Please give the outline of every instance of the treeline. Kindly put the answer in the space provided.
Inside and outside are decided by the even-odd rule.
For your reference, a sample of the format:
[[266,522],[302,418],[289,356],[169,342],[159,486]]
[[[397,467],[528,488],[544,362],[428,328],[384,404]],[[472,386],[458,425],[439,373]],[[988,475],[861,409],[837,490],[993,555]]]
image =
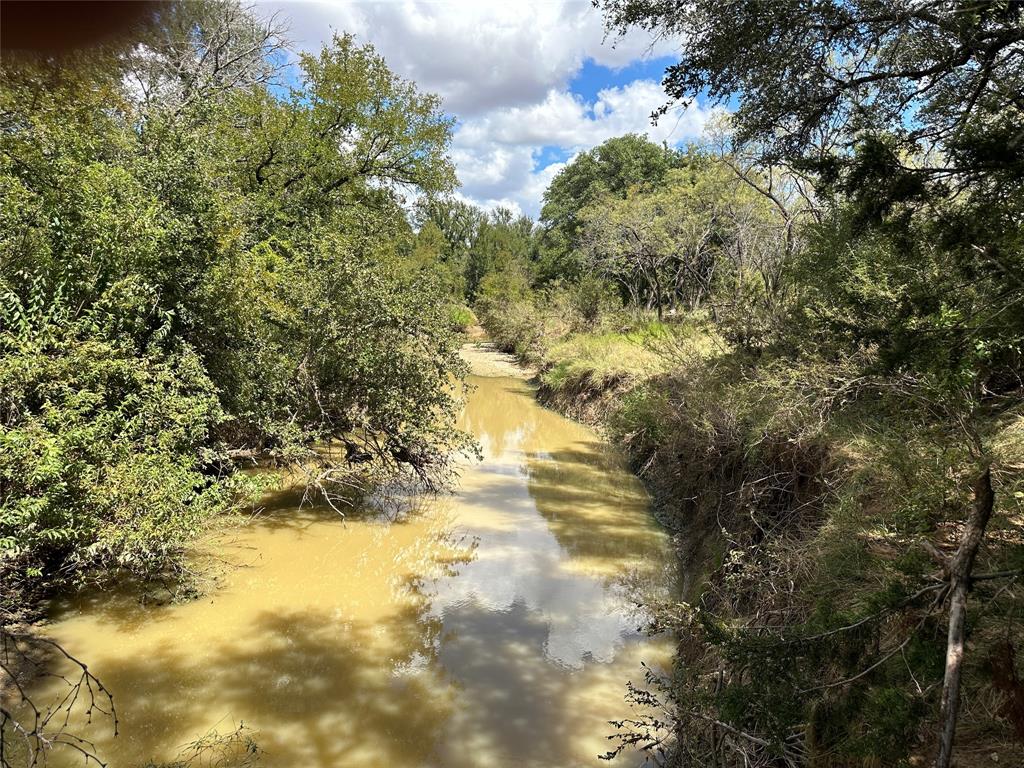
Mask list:
[[[658,319],[706,310],[750,348],[763,343],[765,330],[748,325],[780,311],[789,286],[781,274],[791,264],[800,243],[796,220],[817,212],[792,181],[740,166],[741,160],[713,145],[692,145],[683,150],[659,146],[636,134],[627,134],[580,154],[552,181],[538,223],[501,208],[488,213],[461,201],[426,200],[417,207],[416,261],[443,275],[453,295],[487,313],[497,305],[540,291],[570,304],[579,315],[579,331],[597,328],[601,314],[618,314],[626,324],[643,312],[654,313]],[[516,350],[529,357],[528,346]],[[514,319],[515,312],[503,312],[507,319]]]
[[288,69],[283,29],[231,1],[159,3],[127,42],[57,60],[5,57],[0,75],[0,578],[2,619],[14,617],[30,593],[112,570],[147,577],[175,568],[185,543],[211,516],[239,504],[252,483],[234,470],[260,460],[304,466],[312,482],[335,503],[385,474],[405,473],[430,486],[445,480],[451,453],[467,443],[453,425],[457,404],[450,377],[461,372],[449,291],[443,276],[419,268],[407,208],[413,198],[447,195],[457,183],[447,153],[452,124],[435,97],[393,74],[372,48],[343,35]]
[[1013,3],[899,5],[834,2],[748,5],[609,1],[600,3],[613,32],[636,24],[686,41],[665,85],[674,99],[737,97],[734,109],[701,144],[680,152],[627,135],[578,156],[552,181],[528,255],[482,278],[473,306],[496,341],[538,366],[542,393],[551,403],[606,426],[653,489],[662,518],[676,531],[687,580],[681,602],[661,607],[659,624],[680,636],[677,669],[656,694],[632,691],[639,704],[657,698],[671,715],[624,723],[623,744],[646,743],[670,764],[732,766],[860,765],[971,764],[1018,759],[1024,738],[1024,683],[1020,647],[1024,600],[1024,195],[1023,8]]

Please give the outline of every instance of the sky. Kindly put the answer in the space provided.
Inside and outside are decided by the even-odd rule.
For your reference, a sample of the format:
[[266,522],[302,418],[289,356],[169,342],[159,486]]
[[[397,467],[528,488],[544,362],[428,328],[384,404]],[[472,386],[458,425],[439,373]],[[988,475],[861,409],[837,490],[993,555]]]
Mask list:
[[623,38],[605,38],[601,16],[588,0],[345,0],[299,1],[267,0],[261,6],[291,20],[289,36],[295,50],[317,51],[335,31],[354,33],[359,41],[372,43],[396,73],[441,96],[445,111],[457,119],[451,149],[464,199],[489,209],[501,205],[535,217],[539,214],[542,194],[553,176],[577,153],[626,132],[646,133],[653,141],[677,144],[698,138],[712,111],[701,102],[668,114],[652,127],[649,115],[667,100],[660,83],[665,67],[674,61],[674,46],[637,29]]

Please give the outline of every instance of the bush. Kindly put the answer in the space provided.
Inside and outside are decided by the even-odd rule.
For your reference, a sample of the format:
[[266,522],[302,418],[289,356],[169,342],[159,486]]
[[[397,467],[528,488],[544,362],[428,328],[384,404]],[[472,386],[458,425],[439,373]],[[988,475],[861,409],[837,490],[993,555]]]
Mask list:
[[[450,478],[450,453],[468,442],[455,425],[458,404],[450,383],[463,372],[452,326],[450,284],[416,260],[411,232],[397,185],[425,196],[450,192],[455,177],[446,153],[452,125],[435,98],[393,74],[372,48],[338,35],[317,55],[301,55],[295,87],[287,96],[267,86],[265,57],[277,42],[239,42],[267,29],[236,4],[228,16],[239,26],[217,44],[233,47],[231,87],[199,75],[186,95],[175,72],[202,65],[209,47],[211,7],[201,2],[161,6],[146,41],[130,51],[91,51],[75,62],[13,59],[0,70],[0,262],[0,559],[4,583],[51,585],[95,567],[152,575],[173,566],[186,541],[209,517],[230,507],[241,484],[233,474],[235,456],[314,464],[350,484],[403,473],[432,488]],[[129,85],[128,68],[154,86],[145,99]],[[330,457],[316,447],[338,445]]]
[[213,456],[207,449],[212,432],[224,418],[215,390],[194,350],[179,341],[152,342],[140,347],[130,338],[113,333],[144,313],[152,296],[131,281],[113,287],[94,308],[72,323],[53,305],[43,311],[38,292],[27,307],[10,294],[0,316],[0,399],[5,405],[0,443],[0,562],[10,578],[49,581],[98,565],[148,574],[166,568],[208,517],[228,507],[232,493],[205,470]]
[[453,331],[464,332],[473,326],[478,324],[477,316],[467,307],[460,305],[454,305],[449,308],[449,326]]

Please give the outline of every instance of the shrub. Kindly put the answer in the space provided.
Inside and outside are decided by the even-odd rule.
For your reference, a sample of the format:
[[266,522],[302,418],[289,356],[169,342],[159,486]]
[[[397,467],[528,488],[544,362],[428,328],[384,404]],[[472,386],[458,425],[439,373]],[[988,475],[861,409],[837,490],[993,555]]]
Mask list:
[[449,326],[453,331],[464,332],[478,323],[477,317],[468,307],[460,305],[452,305],[449,309]]

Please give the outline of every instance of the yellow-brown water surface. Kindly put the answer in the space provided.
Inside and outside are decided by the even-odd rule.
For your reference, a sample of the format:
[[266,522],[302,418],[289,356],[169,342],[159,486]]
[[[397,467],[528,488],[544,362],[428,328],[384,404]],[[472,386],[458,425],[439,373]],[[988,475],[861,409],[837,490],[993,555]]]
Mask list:
[[[220,542],[220,555],[230,563],[216,589],[197,601],[163,606],[143,606],[133,594],[100,593],[59,608],[48,633],[81,659],[113,691],[121,726],[117,738],[101,717],[87,732],[113,768],[127,768],[175,758],[184,744],[213,729],[226,733],[243,721],[264,752],[259,764],[279,768],[442,768],[609,765],[596,757],[608,749],[609,721],[629,714],[623,696],[627,680],[642,681],[642,661],[656,667],[667,664],[669,641],[648,639],[638,628],[645,618],[634,602],[651,591],[662,592],[672,583],[666,536],[652,523],[642,487],[591,431],[537,405],[527,384],[513,377],[476,377],[461,420],[483,446],[483,461],[466,464],[455,495],[424,501],[420,510],[395,520],[385,515],[353,514],[344,522],[332,509],[297,508],[294,493],[269,497],[264,513]],[[80,758],[56,753],[50,765],[80,765]],[[634,754],[612,765],[639,764]]]

